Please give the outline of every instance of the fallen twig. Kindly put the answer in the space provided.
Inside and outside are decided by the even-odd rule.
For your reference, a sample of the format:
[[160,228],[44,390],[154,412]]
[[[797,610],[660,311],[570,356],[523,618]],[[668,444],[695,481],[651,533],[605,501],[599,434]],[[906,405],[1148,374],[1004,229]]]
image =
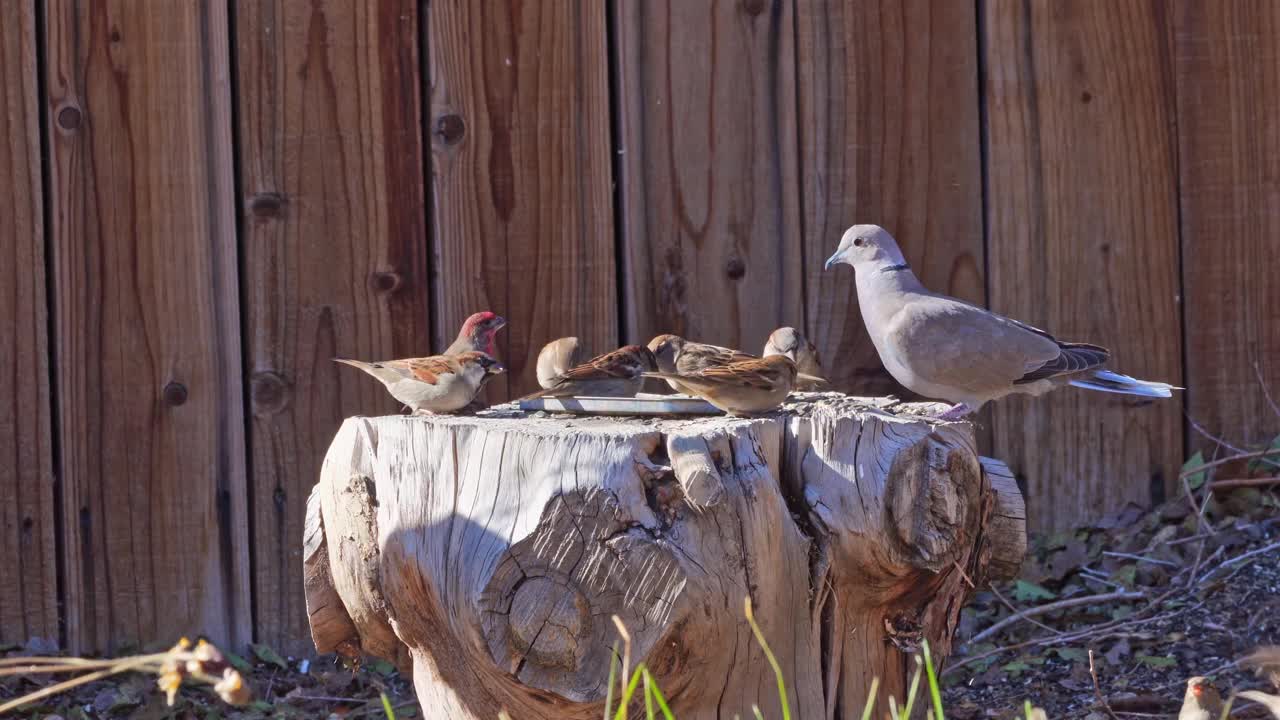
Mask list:
[[1196,516],[1199,525],[1201,529],[1206,531],[1211,535],[1216,533],[1211,524],[1205,519],[1202,505],[1196,500],[1188,479],[1185,474],[1180,477],[1180,482],[1184,490],[1184,494],[1187,500]]
[[1264,379],[1257,360],[1255,358],[1253,365],[1256,379],[1268,404],[1277,417],[1280,418],[1280,405],[1274,400]]
[[1002,653],[1034,646],[1050,646],[1088,638],[1095,639],[1138,636],[1131,633],[1120,633],[1119,630],[1141,624],[1174,618],[1198,609],[1204,606],[1204,601],[1170,612],[1144,617],[1143,615],[1158,606],[1177,589],[1171,589],[1152,601],[1135,616],[1119,620],[1110,621],[1074,632],[1055,636],[1034,638],[1023,642],[1001,647],[973,656],[962,659],[949,666],[943,671],[944,675],[974,662]]
[[1260,548],[1245,553],[1225,561],[1206,572],[1199,582],[1202,583],[1207,580],[1215,573],[1220,570],[1240,563],[1249,558],[1276,550],[1280,549],[1280,542],[1275,542]]
[[1146,556],[1127,553],[1107,551],[1103,551],[1102,555],[1110,557],[1129,559],[1141,562],[1145,562],[1173,567],[1178,567],[1178,563],[1152,558]]
[[1265,450],[1246,452],[1207,462],[1201,465],[1182,471],[1179,476],[1182,480],[1186,478],[1212,468],[1231,463],[1236,461],[1253,459],[1266,457],[1272,455],[1280,455],[1280,448],[1269,448]]
[[1133,600],[1145,597],[1144,593],[1133,591],[1120,591],[1122,592],[1105,593],[1082,597],[1075,597],[1029,608],[1016,613],[1001,620],[974,636],[968,643],[975,643],[993,635],[1009,625],[1032,616],[1039,615],[1064,609],[1102,602]]
[[1280,476],[1272,476],[1270,477],[1229,479],[1214,481],[1207,486],[1210,491],[1244,487],[1260,487],[1280,484]]
[[1088,651],[1089,672],[1091,676],[1096,698],[1099,704],[1106,713],[1114,720],[1119,720],[1119,719],[1108,703],[1101,690],[1099,681],[1095,666],[1094,650],[1091,647]]

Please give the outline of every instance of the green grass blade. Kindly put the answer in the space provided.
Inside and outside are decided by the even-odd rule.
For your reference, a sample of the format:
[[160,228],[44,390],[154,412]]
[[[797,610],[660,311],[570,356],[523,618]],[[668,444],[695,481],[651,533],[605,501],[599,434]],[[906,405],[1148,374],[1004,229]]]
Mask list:
[[632,675],[630,680],[620,700],[620,704],[615,715],[615,720],[625,720],[627,716],[627,711],[641,678],[641,672],[639,667]]
[[745,615],[751,627],[756,640],[761,647],[774,671],[778,688],[779,698],[782,710],[783,720],[790,720],[789,703],[784,676],[781,667],[766,640],[762,631],[754,618],[750,597],[744,598]]
[[610,664],[603,720],[609,720],[612,711],[612,707],[614,683],[617,678],[618,648],[618,643],[616,640],[611,649]]
[[1024,700],[1024,712],[1025,720],[1032,720],[1032,712],[1033,710],[1031,702],[1029,700]]
[[645,667],[642,663],[637,669],[642,674],[644,689],[644,697],[646,716],[646,720],[656,720],[656,716],[653,699],[652,685],[649,674],[645,671]]
[[675,720],[674,716],[667,703],[658,685],[649,672],[647,668],[641,665],[647,681],[652,684],[652,690],[654,698],[658,706],[662,713],[664,720]]
[[934,720],[945,720],[939,684],[937,676],[932,660],[928,642],[926,640],[922,642],[922,649],[929,688],[934,714]]
[[870,720],[876,701],[879,684],[879,677],[873,677],[864,708],[861,716],[861,720]]
[[902,713],[902,718],[910,718],[913,707],[918,692],[922,672],[920,667],[921,663],[919,656],[916,656],[917,670],[913,677]]
[[388,697],[387,697],[385,693],[381,694],[381,701],[387,720],[396,720],[396,716]]
[[764,720],[762,713],[757,705],[753,704],[752,708],[754,716],[757,720]]

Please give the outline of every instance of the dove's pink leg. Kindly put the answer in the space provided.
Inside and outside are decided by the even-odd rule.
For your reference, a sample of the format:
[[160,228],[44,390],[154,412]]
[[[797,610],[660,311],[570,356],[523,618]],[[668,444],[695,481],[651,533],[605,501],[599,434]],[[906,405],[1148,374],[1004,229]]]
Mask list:
[[957,421],[963,419],[974,410],[964,403],[958,403],[950,408],[942,414],[938,416],[937,420],[948,421]]

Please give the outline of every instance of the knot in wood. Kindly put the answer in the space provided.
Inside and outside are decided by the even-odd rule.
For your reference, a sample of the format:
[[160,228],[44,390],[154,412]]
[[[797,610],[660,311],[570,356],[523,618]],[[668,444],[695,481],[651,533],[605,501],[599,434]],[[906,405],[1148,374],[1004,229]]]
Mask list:
[[57,116],[57,122],[60,127],[65,130],[72,131],[78,130],[82,123],[82,113],[77,107],[71,106],[67,106],[58,111]]
[[402,277],[399,273],[387,271],[380,271],[372,274],[369,280],[370,287],[376,292],[383,293],[392,293],[399,289],[403,283]]
[[170,382],[163,388],[162,397],[165,404],[171,407],[176,407],[185,404],[188,398],[188,390],[182,383],[176,382]]
[[508,618],[512,643],[527,659],[543,666],[555,666],[573,670],[577,667],[578,641],[590,628],[590,603],[577,589],[549,577],[532,577],[516,586]]
[[268,371],[261,371],[253,374],[250,381],[253,412],[257,415],[269,415],[277,413],[286,407],[288,399],[289,389],[287,381],[276,372]]
[[249,210],[254,216],[264,218],[275,217],[279,215],[283,204],[283,197],[278,193],[270,192],[272,193],[259,193],[254,195],[249,202]]
[[435,124],[434,130],[434,134],[439,137],[441,141],[448,145],[452,145],[461,141],[465,134],[466,126],[462,117],[456,114],[447,114],[438,118]]

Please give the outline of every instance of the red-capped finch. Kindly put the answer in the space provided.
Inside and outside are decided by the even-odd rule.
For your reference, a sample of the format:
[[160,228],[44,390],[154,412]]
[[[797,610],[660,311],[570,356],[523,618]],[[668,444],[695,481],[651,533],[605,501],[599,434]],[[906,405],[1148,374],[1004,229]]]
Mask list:
[[505,326],[507,322],[504,318],[488,311],[483,311],[471,315],[464,323],[455,341],[445,350],[444,355],[454,355],[469,351],[483,352],[495,358],[497,357],[495,339],[496,332]]

